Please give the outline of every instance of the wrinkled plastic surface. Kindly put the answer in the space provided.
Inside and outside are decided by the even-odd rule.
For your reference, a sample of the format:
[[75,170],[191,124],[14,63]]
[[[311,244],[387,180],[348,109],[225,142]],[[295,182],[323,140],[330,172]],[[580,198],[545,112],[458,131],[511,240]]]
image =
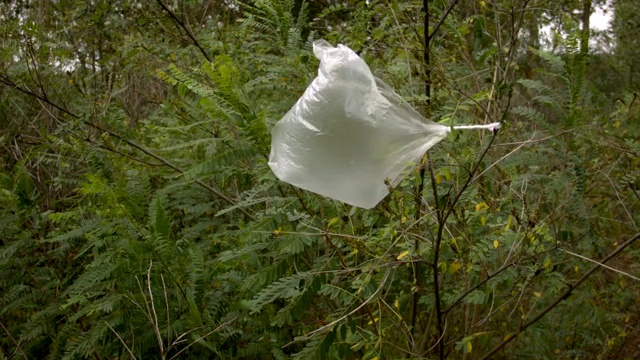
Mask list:
[[430,147],[436,144],[446,136],[450,128],[427,120],[418,113],[386,84],[373,76],[365,62],[348,47],[341,45],[334,47],[323,39],[313,43],[314,53],[320,60],[318,75],[293,107],[273,128],[269,166],[280,180],[304,189],[363,208],[372,208],[388,194],[387,180],[392,186],[400,183],[403,174],[415,168],[416,163]]

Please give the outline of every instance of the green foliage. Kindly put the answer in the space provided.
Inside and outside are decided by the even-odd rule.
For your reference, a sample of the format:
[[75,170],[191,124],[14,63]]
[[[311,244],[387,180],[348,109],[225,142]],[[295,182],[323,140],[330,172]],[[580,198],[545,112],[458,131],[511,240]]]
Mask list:
[[[211,1],[206,9],[197,1],[151,3],[119,0],[111,3],[70,1],[33,7],[25,2],[0,3],[3,43],[0,72],[0,110],[9,121],[0,123],[0,358],[321,359],[480,358],[512,335],[519,337],[493,357],[516,358],[634,358],[629,345],[638,341],[637,246],[628,248],[606,264],[617,270],[596,273],[540,319],[523,328],[572,285],[594,264],[638,231],[640,210],[640,110],[632,80],[610,98],[605,74],[593,64],[632,64],[631,55],[584,55],[584,33],[572,10],[544,2],[460,3],[449,13],[446,1],[431,1],[429,31],[445,18],[431,40],[430,64],[424,64],[422,2],[257,0],[236,5],[226,1]],[[279,182],[267,167],[271,127],[290,108],[316,74],[311,42],[321,37],[353,47],[370,65],[371,69],[432,119],[447,124],[504,122],[500,133],[456,132],[429,153],[423,180],[417,169],[375,208],[364,211]],[[562,23],[552,47],[542,49],[533,29],[551,20]],[[627,34],[633,27],[629,16],[617,20],[616,31]],[[431,98],[424,95],[425,80],[432,84]],[[543,6],[546,19],[535,19]]]

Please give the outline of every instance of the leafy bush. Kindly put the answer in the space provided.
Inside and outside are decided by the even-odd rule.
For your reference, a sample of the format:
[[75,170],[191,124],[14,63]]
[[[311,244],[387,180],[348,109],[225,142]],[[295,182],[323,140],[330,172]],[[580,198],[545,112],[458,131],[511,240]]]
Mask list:
[[[212,0],[204,10],[197,1],[143,3],[122,0],[108,3],[67,1],[34,8],[25,3],[0,4],[5,54],[0,72],[0,107],[10,120],[1,124],[0,189],[0,296],[0,358],[239,358],[243,359],[522,358],[633,358],[638,335],[637,278],[640,164],[640,113],[633,88],[621,88],[615,101],[607,103],[602,91],[604,73],[591,72],[588,58],[616,62],[617,56],[586,53],[589,37],[569,10],[543,3],[544,13],[527,1],[469,4],[431,2],[425,30],[423,2],[263,0],[238,4]],[[305,89],[317,70],[310,43],[319,37],[348,44],[420,111],[443,124],[503,122],[503,129],[496,133],[455,133],[429,152],[420,165],[374,209],[365,211],[280,183],[268,169],[269,130]],[[555,47],[541,47],[533,30],[544,24],[545,16],[565,20]]]

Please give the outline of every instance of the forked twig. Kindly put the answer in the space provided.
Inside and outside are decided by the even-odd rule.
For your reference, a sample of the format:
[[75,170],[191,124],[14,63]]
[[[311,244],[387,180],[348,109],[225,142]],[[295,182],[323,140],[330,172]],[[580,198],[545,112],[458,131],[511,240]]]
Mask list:
[[223,327],[228,325],[237,319],[238,318],[234,318],[226,322],[221,324],[213,330],[202,336],[201,336],[175,354],[175,355],[170,358],[170,360],[172,360],[175,358],[184,351],[196,343],[208,336],[216,332],[222,328]]
[[27,359],[26,353],[24,351],[20,345],[15,339],[9,331],[4,325],[1,321],[0,324],[0,325],[3,329],[7,335],[12,341],[16,347],[16,351],[19,349],[25,359]]
[[191,40],[194,46],[198,48],[203,55],[207,61],[212,62],[210,57],[201,45],[189,27],[174,14],[161,0],[155,0],[161,7],[171,18],[174,21],[185,31],[187,35]]

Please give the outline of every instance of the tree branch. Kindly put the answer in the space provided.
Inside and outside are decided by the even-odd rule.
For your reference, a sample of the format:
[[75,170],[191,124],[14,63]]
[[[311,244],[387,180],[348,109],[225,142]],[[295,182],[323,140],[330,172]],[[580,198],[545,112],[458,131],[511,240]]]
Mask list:
[[[429,36],[430,38],[434,37],[437,32],[448,16],[458,1],[459,0],[452,0],[449,4],[440,20],[439,21],[434,28],[434,29]],[[425,4],[427,0],[424,0]]]
[[[155,159],[166,166],[181,174],[185,174],[185,171],[164,158],[141,146],[132,141],[125,138],[116,133],[101,126],[93,123],[87,120],[82,120],[83,123],[93,128],[108,134],[113,137],[124,142],[130,146],[137,149],[147,155]],[[56,104],[50,100],[30,90],[24,88],[16,84],[5,76],[0,77],[0,82],[25,94],[36,98],[75,119],[80,119],[80,116]],[[230,205],[235,206],[236,202],[218,190],[200,180],[193,181]],[[255,220],[255,217],[244,208],[237,208],[250,219]]]
[[[452,0],[449,4],[433,31],[429,34],[430,16],[430,10],[428,0],[423,0],[424,24],[423,35],[424,39],[423,58],[425,73],[425,94],[427,97],[427,108],[431,103],[432,82],[431,75],[431,63],[430,50],[431,40],[437,33],[440,27],[448,16],[458,0]],[[418,262],[415,266],[414,271],[415,289],[413,293],[411,316],[411,335],[415,334],[415,328],[418,310],[418,303],[421,295],[424,278],[422,264]],[[425,164],[428,158],[427,153],[423,157],[419,174],[420,180],[416,197],[416,211],[415,216],[416,220],[421,219],[422,207],[422,193],[424,189],[425,173]],[[442,325],[442,315],[440,309],[440,303],[438,288],[437,262],[439,247],[439,243],[435,249],[436,264],[434,270],[434,282],[436,298],[437,325],[439,334],[443,336]],[[438,200],[437,189],[431,161],[429,160],[429,169],[435,201],[438,220],[439,224],[443,213],[438,209]],[[419,256],[420,244],[417,238],[414,244],[414,250],[417,256]],[[444,347],[440,346],[440,358],[444,359]]]
[[20,345],[20,343],[16,341],[16,340],[2,322],[0,322],[0,325],[7,335],[12,341],[16,347],[16,351],[14,353],[18,351],[19,350],[24,358],[27,359],[26,353],[24,351]]
[[606,263],[640,238],[640,232],[639,232],[622,244],[597,264],[595,265],[574,284],[572,285],[563,293],[532,319],[518,328],[516,333],[509,334],[505,340],[495,347],[488,353],[484,355],[481,359],[482,360],[491,358],[506,345],[517,337],[530,326],[538,321],[554,308],[562,301],[568,298],[576,288],[582,284],[589,277],[598,270],[602,268],[602,264]]
[[197,47],[206,59],[207,61],[211,62],[211,59],[207,53],[201,45],[191,30],[187,27],[185,23],[178,18],[161,0],[155,0],[162,8],[180,27],[184,29],[187,35],[192,41],[193,45]]

